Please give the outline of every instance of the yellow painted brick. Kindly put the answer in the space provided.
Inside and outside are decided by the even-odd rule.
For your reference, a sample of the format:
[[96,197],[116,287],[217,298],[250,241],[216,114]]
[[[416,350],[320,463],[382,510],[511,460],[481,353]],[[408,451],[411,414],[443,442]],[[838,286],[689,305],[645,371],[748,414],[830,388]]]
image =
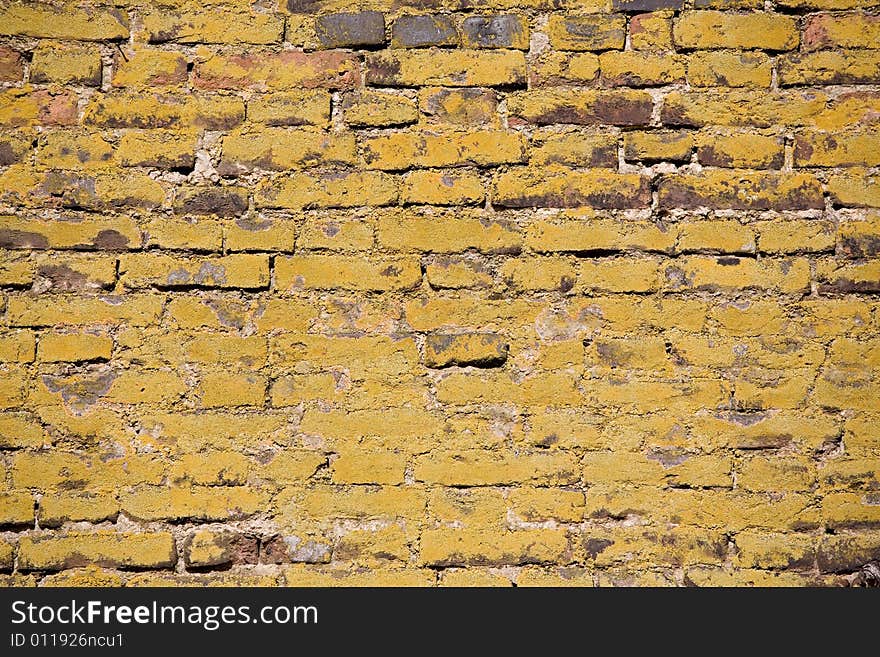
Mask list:
[[791,53],[780,57],[778,61],[779,81],[781,85],[828,84],[854,84],[874,80],[880,72],[880,53],[868,50],[820,50],[808,53]]
[[102,77],[102,68],[101,53],[97,46],[59,43],[43,41],[33,52],[30,70],[30,81],[37,83],[80,84],[91,86],[100,86]]
[[787,458],[768,458],[757,456],[744,462],[739,468],[737,476],[737,485],[745,490],[758,491],[810,491],[816,482],[816,473],[814,464],[805,459]]
[[83,333],[76,334],[46,333],[40,337],[38,356],[39,360],[49,362],[75,362],[91,360],[109,360],[112,354],[113,346],[113,340],[108,336]]
[[641,87],[646,86],[660,86],[682,82],[685,78],[685,58],[678,54],[644,53],[636,50],[630,51],[620,51],[610,50],[599,55],[601,74],[606,83],[617,86]]
[[167,169],[175,168],[188,169],[194,167],[196,146],[198,135],[194,133],[171,131],[128,131],[122,135],[116,154],[120,163],[124,166],[143,166]]
[[32,525],[34,518],[34,500],[31,494],[26,492],[0,492],[0,524],[5,525]]
[[833,249],[835,241],[835,227],[833,222],[817,220],[794,220],[782,222],[774,221],[759,222],[754,225],[758,235],[758,244],[760,252],[773,253],[823,252]]
[[179,485],[186,483],[212,485],[221,484],[225,485],[246,483],[248,471],[248,461],[245,456],[236,452],[220,451],[209,451],[182,455],[181,459],[174,463],[169,472],[172,483]]
[[267,180],[257,188],[255,195],[255,204],[260,207],[301,209],[308,208],[372,206],[383,206],[395,203],[398,199],[397,178],[386,173],[373,171],[329,174],[323,176],[306,174],[289,175],[282,178],[279,184],[272,180]]
[[124,14],[115,10],[91,8],[87,10],[68,5],[57,7],[46,5],[9,5],[0,10],[0,36],[27,36],[41,38],[49,38],[96,41],[125,39],[129,38],[128,20]]
[[19,563],[22,570],[45,570],[58,571],[88,563],[108,567],[167,568],[173,566],[176,560],[174,537],[168,532],[146,533],[116,533],[109,530],[91,533],[43,534],[22,537],[19,549]]
[[402,484],[407,461],[407,455],[388,451],[370,451],[358,449],[350,449],[341,453],[331,464],[331,478],[334,483],[343,484]]
[[556,290],[562,293],[568,292],[574,288],[578,278],[578,270],[577,263],[571,260],[560,257],[543,257],[545,258],[507,259],[499,269],[498,274],[507,284],[511,288],[515,290]]
[[131,517],[145,521],[186,519],[220,521],[240,519],[250,516],[264,509],[267,501],[267,493],[242,486],[191,486],[182,487],[146,486],[121,495],[120,501],[122,510]]
[[300,247],[311,250],[325,249],[330,250],[366,250],[373,246],[374,238],[373,223],[367,219],[337,220],[333,218],[309,217],[302,227],[302,231],[297,242]]
[[420,558],[422,563],[433,565],[495,565],[537,563],[561,559],[567,548],[567,541],[563,531],[546,529],[526,530],[505,533],[456,529],[439,529],[422,532]]
[[810,278],[810,263],[801,257],[787,260],[756,259],[725,256],[714,258],[702,256],[691,256],[679,260],[665,270],[666,285],[671,289],[691,288],[708,290],[753,288],[760,289],[775,289],[782,292],[793,293],[803,291],[809,288]]
[[630,37],[632,48],[636,50],[669,50],[673,48],[672,27],[673,11],[656,11],[654,12],[638,14],[630,18]]
[[452,334],[433,333],[427,336],[424,348],[425,362],[428,367],[445,367],[451,365],[467,365],[486,366],[497,365],[506,361],[509,345],[500,335],[489,333],[474,333],[458,335]]
[[832,135],[814,130],[801,131],[795,136],[794,155],[794,165],[800,167],[816,166],[821,167],[876,166],[880,161],[878,154],[880,147],[880,130],[841,131],[836,132]]
[[784,160],[783,136],[771,132],[719,131],[702,131],[696,136],[697,156],[701,164],[709,166],[758,169],[767,168],[776,169],[781,168]]
[[38,166],[67,169],[80,169],[85,170],[104,169],[114,166],[114,149],[100,134],[68,131],[54,131],[46,134],[41,141],[38,149],[37,162]]
[[356,160],[355,139],[353,134],[342,134],[327,133],[307,128],[266,127],[256,132],[248,131],[232,132],[223,138],[223,156],[218,170],[224,175],[236,175],[255,169],[282,170],[332,164],[354,164]]
[[356,570],[351,572],[339,569],[331,570],[320,570],[299,564],[284,571],[284,579],[287,586],[358,587],[420,587],[433,586],[436,581],[436,574],[432,569],[402,568],[391,568],[362,571]]
[[358,256],[342,256],[304,255],[276,259],[275,267],[275,285],[282,291],[294,289],[341,289],[382,291],[400,289],[410,289],[418,286],[421,281],[421,268],[417,259],[407,258],[393,258],[369,259]]
[[274,454],[269,461],[253,468],[253,472],[258,476],[276,484],[288,484],[295,483],[309,479],[317,471],[319,467],[327,462],[326,457],[322,454],[314,451],[285,449]]
[[552,14],[547,27],[547,34],[554,49],[563,50],[606,50],[623,48],[626,32],[626,17],[622,14],[603,15],[598,13],[577,15],[565,14]]
[[470,205],[479,203],[484,199],[485,193],[482,181],[477,173],[465,171],[461,172],[450,170],[417,170],[406,175],[403,182],[399,199],[404,203],[440,205]]
[[360,486],[345,489],[345,495],[340,495],[337,487],[321,485],[305,493],[298,507],[312,517],[343,518],[368,518],[372,517],[401,518],[422,518],[426,507],[426,498],[424,492],[417,488],[402,486],[368,487]]
[[277,407],[298,405],[304,401],[323,400],[333,400],[345,393],[337,384],[337,380],[332,373],[326,374],[301,374],[281,377],[272,382],[270,393],[272,406]]
[[276,14],[254,12],[249,10],[239,11],[224,8],[194,9],[177,12],[163,12],[151,7],[142,17],[144,30],[150,43],[161,43],[170,42],[187,44],[192,43],[268,44],[281,42],[284,30],[284,18]]
[[180,53],[145,48],[141,48],[122,55],[118,52],[114,60],[114,69],[111,83],[113,87],[141,87],[145,88],[166,87],[175,87],[185,84],[188,78],[187,61],[186,57]]
[[7,448],[41,447],[49,444],[49,439],[44,429],[38,421],[28,415],[5,412],[0,418],[0,446]]
[[583,492],[554,488],[528,488],[520,487],[510,493],[510,503],[513,510],[519,517],[528,522],[538,522],[552,519],[562,522],[578,522],[582,520],[585,506],[584,496]]
[[415,101],[405,96],[383,92],[366,91],[362,93],[349,95],[344,98],[341,105],[344,120],[349,125],[361,127],[380,127],[404,125],[416,122],[419,116]]
[[843,527],[876,526],[880,519],[880,506],[877,502],[876,493],[860,493],[843,492],[839,493],[829,493],[823,499],[821,505],[822,517],[827,524],[833,527]]
[[492,166],[508,163],[522,162],[525,158],[525,144],[522,136],[514,132],[484,130],[467,132],[441,134],[407,131],[367,138],[362,141],[363,156],[368,169],[399,170],[414,167],[441,167],[468,164],[480,166]]
[[761,48],[773,50],[790,50],[796,48],[799,42],[797,23],[792,17],[766,12],[738,13],[726,13],[718,11],[695,11],[683,13],[674,23],[674,38],[677,46],[689,48]]
[[120,257],[119,265],[121,282],[128,288],[138,288],[154,286],[175,287],[183,286],[214,287],[234,287],[255,288],[266,287],[269,283],[269,268],[268,257],[257,255],[230,255],[212,258],[190,258],[170,256],[161,254],[133,254]]
[[319,126],[327,125],[330,118],[331,97],[329,92],[324,90],[301,89],[293,91],[271,93],[253,96],[247,103],[247,115],[249,121],[272,126],[286,126],[305,125],[309,124]]
[[202,374],[200,386],[202,407],[207,408],[243,406],[263,406],[265,402],[266,380],[264,376],[253,373],[206,372]]
[[698,87],[725,86],[730,87],[770,87],[772,72],[772,62],[766,54],[750,52],[722,51],[695,52],[688,58],[687,71],[688,82],[693,86]]
[[480,213],[452,212],[444,212],[438,215],[423,215],[391,213],[380,217],[378,225],[379,244],[397,250],[418,250],[438,252],[450,252],[463,251],[471,248],[488,253],[506,253],[519,251],[521,239],[514,226],[508,222],[492,219]]
[[444,87],[430,87],[419,90],[419,108],[426,121],[437,123],[447,123],[468,126],[490,124],[498,123],[497,107],[498,101],[496,93],[488,89],[471,88],[459,89]]
[[39,508],[39,522],[41,528],[61,526],[64,522],[84,522],[98,523],[110,520],[115,520],[119,511],[119,505],[114,492],[107,493],[103,492],[96,493],[91,491],[77,492],[64,491],[57,493],[44,493],[40,499]]
[[418,457],[415,462],[414,475],[416,480],[455,486],[501,485],[522,482],[530,482],[548,484],[566,484],[578,481],[579,477],[573,455],[560,451],[526,454],[500,453],[496,451],[475,451],[440,453],[436,452],[428,456]]
[[282,218],[274,218],[270,219],[257,214],[250,214],[239,218],[233,223],[226,223],[223,229],[225,248],[230,251],[274,251],[287,252],[292,251],[296,237],[296,227],[295,222]]
[[150,219],[144,227],[148,246],[157,246],[167,250],[188,249],[210,251],[220,251],[223,237],[222,228],[219,222],[203,218],[197,219],[180,219],[161,216]]
[[333,551],[334,557],[349,562],[371,566],[387,566],[388,562],[399,561],[408,562],[410,553],[409,540],[406,534],[399,526],[391,525],[383,528],[372,530],[356,530],[348,533],[340,538]]
[[5,362],[16,362],[23,363],[32,362],[35,356],[36,344],[35,335],[29,331],[20,330],[18,331],[7,331],[0,335],[0,361]]
[[470,261],[462,258],[443,256],[437,256],[426,267],[426,277],[431,287],[435,289],[456,289],[476,287],[489,287],[492,283],[492,277],[486,266],[479,261]]
[[95,249],[113,251],[139,248],[141,237],[138,227],[132,219],[124,216],[101,218],[70,217],[63,220],[44,219],[0,216],[0,237],[5,248]]
[[88,100],[83,119],[84,124],[112,128],[178,128],[184,126],[216,130],[231,128],[244,120],[244,103],[240,99],[227,96],[209,96],[197,94],[153,94],[117,91],[104,94],[96,94]]
[[827,184],[827,188],[833,202],[842,206],[880,208],[880,177],[871,175],[867,170],[859,169],[850,169],[845,173],[830,176]]
[[734,220],[710,220],[683,224],[680,229],[678,241],[676,247],[680,251],[691,251],[710,250],[725,253],[754,253],[756,249],[754,233],[751,228],[745,226]]
[[559,164],[571,166],[596,167],[617,167],[617,136],[612,133],[599,133],[561,132],[548,131],[538,131],[533,137],[530,155],[530,163],[537,165]]

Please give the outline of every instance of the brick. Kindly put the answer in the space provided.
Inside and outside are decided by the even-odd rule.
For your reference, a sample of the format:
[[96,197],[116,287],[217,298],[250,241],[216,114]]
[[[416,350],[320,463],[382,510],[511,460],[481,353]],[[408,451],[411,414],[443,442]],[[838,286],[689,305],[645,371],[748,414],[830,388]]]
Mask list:
[[223,234],[222,227],[216,222],[205,220],[174,219],[163,217],[151,219],[144,227],[148,246],[158,246],[166,249],[179,250],[188,249],[206,251],[220,251],[223,243]]
[[144,48],[130,52],[124,56],[117,54],[114,60],[114,67],[111,83],[113,87],[135,87],[139,88],[156,87],[175,87],[186,84],[188,77],[187,59],[180,53]]
[[809,287],[810,278],[809,263],[803,259],[785,260],[777,261],[727,256],[715,258],[699,256],[691,256],[683,260],[679,259],[667,269],[665,276],[669,288],[676,289],[681,287],[707,290],[744,288],[773,289],[791,293],[803,291]]
[[866,564],[880,558],[880,537],[875,531],[860,533],[846,533],[822,536],[819,543],[817,559],[819,569],[824,572],[849,572],[857,570]]
[[458,33],[452,16],[441,14],[432,14],[428,15],[402,15],[393,22],[392,29],[391,43],[392,47],[413,48],[435,46],[452,46],[459,45]]
[[406,455],[385,450],[379,451],[350,450],[342,453],[331,465],[331,475],[334,483],[351,484],[402,484],[407,462]]
[[821,209],[824,205],[818,180],[807,174],[789,174],[707,171],[701,175],[675,174],[661,179],[659,187],[659,202],[661,208],[691,208],[708,207],[743,210],[756,209]]
[[102,64],[100,52],[96,46],[82,45],[71,45],[60,43],[49,43],[43,42],[33,51],[30,69],[30,81],[36,83],[79,84],[90,86],[100,86],[102,78]]
[[718,48],[750,48],[772,50],[792,50],[798,46],[799,36],[796,22],[792,17],[766,12],[738,13],[728,13],[716,11],[689,11],[681,14],[674,24],[674,38],[677,46],[687,48],[713,49]]
[[710,250],[722,253],[752,253],[756,252],[754,234],[751,228],[742,225],[734,220],[708,220],[683,225],[680,230],[676,249],[681,252]]
[[880,255],[880,216],[872,214],[863,221],[853,221],[841,223],[837,229],[837,236],[838,252],[849,258],[865,258]]
[[508,344],[501,336],[489,333],[479,334],[465,334],[461,335],[436,333],[428,336],[425,343],[425,362],[427,366],[436,368],[454,365],[465,366],[498,366],[506,360],[509,348]]
[[852,50],[823,50],[807,53],[791,53],[780,57],[778,61],[779,84],[783,86],[829,84],[870,84],[880,76],[880,54],[874,51]]
[[481,202],[485,195],[482,182],[478,174],[470,172],[457,172],[453,170],[416,170],[407,175],[404,179],[401,191],[401,202],[406,203],[444,205],[469,205]]
[[629,23],[629,28],[631,45],[634,50],[671,50],[673,46],[672,28],[673,18],[673,12],[661,10],[636,15],[631,17]]
[[865,207],[880,208],[880,179],[863,170],[850,170],[849,172],[829,177],[827,187],[830,197],[835,204],[853,207]]
[[568,15],[552,14],[547,27],[547,33],[553,48],[560,50],[574,50],[578,51],[623,49],[626,31],[626,17],[621,14],[600,14]]
[[576,387],[574,378],[566,373],[557,373],[539,374],[516,383],[505,373],[494,373],[490,376],[479,376],[475,374],[455,372],[437,383],[437,397],[441,402],[460,405],[480,403],[514,403],[518,405],[543,407],[548,405],[567,406],[576,405],[582,402],[581,393]]
[[174,537],[168,532],[144,533],[116,533],[109,530],[91,533],[43,534],[22,537],[19,547],[19,561],[21,570],[41,570],[58,571],[85,564],[114,568],[168,568],[176,562]]
[[350,53],[337,51],[331,52],[304,52],[290,50],[277,53],[257,53],[241,55],[229,55],[213,54],[195,66],[194,87],[210,90],[231,89],[250,89],[258,91],[295,90],[316,88],[349,89],[357,85],[360,79],[358,59]]
[[272,93],[252,96],[247,105],[247,115],[250,122],[258,123],[270,126],[291,126],[308,125],[325,126],[329,123],[331,99],[330,93],[324,90],[314,89]]
[[14,83],[22,81],[24,72],[23,58],[19,52],[9,47],[0,47],[0,82],[10,82]]
[[492,278],[486,267],[479,262],[472,262],[462,259],[444,256],[437,256],[426,267],[426,274],[428,282],[433,289],[457,289],[475,287],[489,287],[492,283]]
[[614,293],[627,292],[644,293],[659,290],[660,278],[660,269],[656,261],[645,259],[606,259],[583,262],[580,269],[580,285],[589,290]]
[[544,90],[510,95],[508,99],[508,110],[511,116],[527,122],[542,125],[561,123],[582,124],[606,124],[628,126],[644,125],[649,123],[653,109],[653,100],[647,92],[631,90],[599,91],[573,91]]
[[620,251],[630,249],[667,252],[672,250],[676,243],[678,236],[674,231],[662,228],[651,222],[621,222],[611,219],[592,218],[586,221],[575,218],[571,219],[535,221],[527,228],[525,243],[531,250],[538,252],[565,252]]
[[817,274],[820,284],[819,288],[828,291],[851,292],[874,292],[880,287],[880,260],[870,259],[863,262],[850,264],[820,263]]
[[194,187],[181,189],[175,198],[174,209],[178,214],[195,215],[211,215],[221,217],[237,217],[245,213],[248,208],[248,189],[241,187],[227,186],[220,188],[206,188]]
[[201,393],[201,404],[203,408],[231,407],[242,406],[264,406],[266,379],[262,376],[250,373],[231,374],[224,372],[207,372],[202,374],[201,381],[199,389]]
[[466,452],[437,453],[427,457],[416,457],[414,476],[416,480],[456,486],[471,486],[502,485],[508,483],[530,481],[543,484],[566,483],[578,480],[574,458],[570,455],[562,452],[526,454],[516,455],[485,451],[474,450]]
[[137,326],[145,326],[157,320],[162,308],[162,300],[160,296],[146,295],[131,295],[121,296],[107,295],[95,297],[78,297],[72,295],[68,297],[38,298],[17,297],[10,299],[7,309],[8,319],[11,325],[18,326],[105,325],[127,323]]
[[385,39],[385,27],[384,16],[381,12],[373,11],[364,11],[355,13],[340,13],[323,15],[316,18],[315,23],[315,30],[319,43],[325,48],[355,47],[377,45],[384,43]]
[[605,133],[583,133],[559,132],[555,131],[536,132],[533,137],[530,160],[532,165],[544,165],[557,164],[586,167],[617,167],[617,135]]
[[352,250],[366,250],[373,246],[374,239],[374,232],[371,222],[359,220],[343,221],[336,221],[332,218],[325,219],[313,218],[306,221],[302,228],[298,243],[303,249]]
[[50,162],[57,167],[67,169],[106,169],[113,166],[114,148],[100,134],[68,131],[54,131],[46,134],[38,144],[37,165],[43,167]]
[[121,496],[121,506],[123,511],[130,516],[144,521],[189,519],[207,521],[219,521],[245,518],[254,514],[264,507],[266,495],[244,486],[224,486],[220,487],[204,486],[180,487],[150,486],[141,488]]
[[282,290],[288,290],[293,288],[371,290],[377,291],[401,289],[410,289],[419,285],[421,278],[421,270],[418,261],[413,259],[385,259],[372,261],[362,257],[352,257],[316,255],[312,256],[299,256],[277,259],[275,267],[276,286]]
[[109,128],[177,128],[184,126],[214,130],[229,129],[244,121],[244,104],[240,99],[224,96],[216,96],[157,94],[141,94],[121,92],[112,92],[105,94],[97,94],[90,99],[86,107],[83,124]]
[[785,253],[818,252],[827,251],[833,248],[835,227],[832,223],[813,220],[796,220],[780,224],[773,222],[763,222],[757,226],[759,251],[769,253]]
[[817,538],[811,535],[791,534],[770,534],[747,531],[739,533],[735,539],[738,553],[736,559],[739,564],[748,568],[780,568],[785,569],[794,568],[807,570],[811,569],[816,558]]
[[526,80],[526,64],[523,52],[510,50],[484,51],[464,50],[440,50],[436,51],[418,50],[385,51],[366,54],[366,81],[367,85],[401,87],[430,85],[463,87],[482,86],[501,86],[524,85]]
[[10,331],[0,338],[0,361],[11,362],[32,362],[34,358],[36,343],[34,334],[27,331]]
[[384,127],[410,124],[416,122],[419,116],[417,107],[414,101],[404,96],[387,93],[367,91],[359,94],[353,94],[346,96],[341,105],[345,122],[350,125],[361,127]]
[[428,88],[420,91],[419,98],[419,108],[429,121],[471,126],[497,123],[497,112],[498,99],[494,91],[483,89],[468,89]]
[[599,55],[600,68],[603,80],[608,84],[616,86],[642,87],[647,86],[659,86],[681,82],[685,80],[685,61],[683,57],[674,54],[666,55],[661,55],[657,53],[644,53],[637,51],[608,51]]
[[95,360],[110,360],[113,347],[113,340],[109,336],[85,334],[63,334],[56,333],[41,335],[38,354],[39,360],[47,362],[75,362]]
[[696,87],[726,86],[731,87],[770,87],[772,75],[772,64],[770,58],[762,53],[719,51],[693,53],[689,58],[687,66],[687,77],[690,84]]
[[32,140],[23,134],[0,134],[0,165],[4,166],[22,162],[32,149]]
[[425,530],[422,536],[420,558],[421,562],[434,566],[465,565],[490,565],[494,566],[552,562],[562,557],[567,548],[567,541],[563,531],[546,529],[520,530],[515,532],[496,532],[450,529]]
[[160,254],[132,254],[122,256],[119,263],[120,280],[127,288],[138,288],[154,286],[171,287],[183,286],[260,288],[268,286],[269,280],[268,257],[256,255],[230,255],[218,257],[191,258],[168,256]]
[[534,87],[565,85],[587,84],[595,81],[599,72],[599,58],[597,54],[586,52],[574,52],[550,51],[542,54],[537,60],[532,62],[530,69],[530,84]]
[[685,131],[652,131],[648,132],[628,132],[624,134],[624,156],[626,160],[638,160],[650,163],[666,161],[675,162],[689,162],[694,146],[694,139],[692,133]]
[[750,126],[766,128],[782,125],[807,125],[826,108],[826,99],[821,93],[809,92],[782,92],[776,93],[741,90],[732,90],[725,92],[684,92],[672,91],[666,96],[661,112],[661,120],[664,125],[699,127],[709,125],[732,126]]
[[198,136],[194,133],[182,133],[174,131],[140,131],[132,130],[122,135],[116,154],[120,163],[124,166],[144,166],[165,169],[190,169],[194,168],[196,147]]
[[326,133],[306,128],[263,128],[259,132],[245,131],[229,133],[223,140],[223,156],[219,168],[222,175],[239,175],[255,169],[282,170],[332,164],[355,164],[356,158],[355,135]]
[[398,186],[396,178],[385,173],[373,171],[355,172],[324,175],[296,174],[288,175],[279,181],[269,180],[257,188],[253,198],[257,207],[276,207],[296,209],[321,208],[343,208],[361,206],[381,206],[395,204],[398,198]]
[[504,207],[568,207],[589,206],[599,208],[630,208],[647,207],[650,203],[650,189],[647,179],[635,174],[620,174],[599,169],[577,171],[555,167],[549,167],[544,169],[515,168],[496,176],[493,186],[493,202]]
[[0,91],[0,127],[19,128],[35,125],[72,125],[76,123],[76,96],[69,92],[57,92],[53,94],[46,90],[36,91],[29,88],[12,88]]
[[510,48],[522,50],[529,50],[529,31],[527,22],[523,17],[511,14],[501,14],[497,15],[479,15],[466,17],[461,25],[461,35],[462,45],[467,48]]
[[869,130],[842,132],[830,134],[813,130],[799,132],[795,137],[794,152],[794,164],[798,167],[812,167],[877,166],[880,162],[880,130]]
[[784,138],[780,135],[771,133],[749,132],[741,131],[735,132],[703,131],[696,136],[697,158],[702,165],[720,167],[761,169],[765,168],[780,169],[784,162]]
[[237,564],[256,563],[258,547],[256,538],[233,532],[204,529],[196,531],[187,538],[184,544],[184,557],[188,567],[208,567],[229,564]]
[[395,213],[382,216],[379,220],[378,229],[379,241],[384,247],[395,250],[405,250],[429,251],[437,253],[451,253],[472,249],[486,253],[511,253],[520,251],[521,239],[515,227],[503,221],[494,221],[477,213],[469,215],[460,212],[450,213],[439,216],[408,216]]
[[95,8],[83,9],[70,6],[54,7],[47,5],[7,5],[0,12],[0,36],[20,36],[89,41],[120,40],[129,38],[129,27],[127,18],[124,13],[114,9],[101,9]]
[[521,135],[513,132],[484,130],[463,133],[435,134],[424,132],[402,132],[365,139],[362,143],[363,156],[368,168],[390,170],[398,170],[413,167],[439,167],[469,164],[480,166],[491,166],[501,164],[523,162],[525,146]]
[[575,286],[578,275],[578,269],[575,263],[563,258],[545,258],[541,259],[509,259],[498,269],[498,275],[509,288],[521,291],[555,290],[561,293],[567,293]]
[[878,16],[862,12],[855,12],[846,14],[839,14],[821,13],[808,16],[803,27],[803,49],[808,51],[823,48],[877,48],[880,40],[880,20]]
[[149,43],[178,43],[183,44],[206,43],[231,44],[262,44],[281,43],[285,24],[282,16],[273,14],[218,8],[212,8],[201,11],[197,10],[176,12],[164,12],[150,9],[142,16],[143,28]]

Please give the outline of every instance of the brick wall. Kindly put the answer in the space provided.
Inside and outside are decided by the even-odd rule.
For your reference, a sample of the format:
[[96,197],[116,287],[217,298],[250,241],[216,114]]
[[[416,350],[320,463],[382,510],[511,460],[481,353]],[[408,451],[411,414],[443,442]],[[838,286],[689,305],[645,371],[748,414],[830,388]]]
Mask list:
[[4,584],[308,584],[794,585],[868,583],[880,550],[880,7],[875,0],[284,0],[87,0],[68,4],[0,1],[0,569]]

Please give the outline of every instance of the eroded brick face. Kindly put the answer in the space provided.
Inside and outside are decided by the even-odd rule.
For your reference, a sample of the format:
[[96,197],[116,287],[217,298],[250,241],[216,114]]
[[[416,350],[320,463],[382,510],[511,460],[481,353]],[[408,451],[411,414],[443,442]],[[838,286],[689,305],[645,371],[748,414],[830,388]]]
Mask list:
[[776,3],[665,0],[430,2],[375,0],[48,2],[9,1],[0,5],[0,584],[499,585],[860,585],[876,583],[880,537],[880,15],[869,0],[782,0]]

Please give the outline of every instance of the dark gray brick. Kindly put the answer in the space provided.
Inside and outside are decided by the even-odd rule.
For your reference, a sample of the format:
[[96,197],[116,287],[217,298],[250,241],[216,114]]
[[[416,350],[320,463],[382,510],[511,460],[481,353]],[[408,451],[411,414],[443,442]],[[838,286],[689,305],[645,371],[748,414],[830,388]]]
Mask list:
[[431,15],[403,16],[396,20],[392,26],[392,45],[398,47],[458,46],[458,35],[451,15]]
[[322,46],[326,48],[378,45],[385,43],[385,26],[383,13],[374,11],[366,11],[357,13],[338,13],[317,17],[315,26],[317,37]]
[[529,36],[526,21],[521,17],[510,14],[490,16],[473,16],[465,19],[462,25],[462,36],[463,46],[475,48],[505,48],[528,49],[529,45]]

